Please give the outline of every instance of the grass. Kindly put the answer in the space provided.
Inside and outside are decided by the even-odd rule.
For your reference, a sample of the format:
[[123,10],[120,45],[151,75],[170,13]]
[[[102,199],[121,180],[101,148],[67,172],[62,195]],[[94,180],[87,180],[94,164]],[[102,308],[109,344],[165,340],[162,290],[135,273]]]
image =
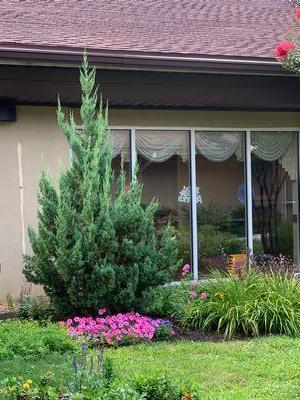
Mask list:
[[[300,399],[300,339],[276,336],[243,341],[230,341],[219,343],[185,341],[173,343],[158,343],[125,347],[114,350],[108,350],[107,354],[112,358],[117,372],[122,380],[126,381],[134,376],[143,374],[152,375],[161,375],[165,373],[179,382],[193,382],[199,385],[203,400],[251,400],[256,399],[273,400],[280,399],[291,400]],[[0,380],[10,375],[20,375],[33,378],[50,370],[55,371],[57,379],[63,379],[64,375],[70,373],[70,360],[59,354],[52,354],[33,361],[18,359],[12,359],[0,362]]]

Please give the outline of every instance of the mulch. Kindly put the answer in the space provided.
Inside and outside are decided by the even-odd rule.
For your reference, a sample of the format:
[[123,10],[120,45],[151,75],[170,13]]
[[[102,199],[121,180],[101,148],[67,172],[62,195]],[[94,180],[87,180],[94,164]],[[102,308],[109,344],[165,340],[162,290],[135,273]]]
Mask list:
[[[203,342],[214,342],[216,343],[225,342],[224,335],[220,334],[216,332],[207,332],[193,331],[176,327],[175,326],[175,330],[176,334],[173,339],[174,340],[176,341],[181,340],[189,340]],[[235,340],[249,340],[249,337],[240,334],[236,334],[235,336],[230,339],[230,341]]]
[[5,305],[0,303],[0,320],[4,320],[15,317],[16,316],[16,312],[12,310],[9,310]]

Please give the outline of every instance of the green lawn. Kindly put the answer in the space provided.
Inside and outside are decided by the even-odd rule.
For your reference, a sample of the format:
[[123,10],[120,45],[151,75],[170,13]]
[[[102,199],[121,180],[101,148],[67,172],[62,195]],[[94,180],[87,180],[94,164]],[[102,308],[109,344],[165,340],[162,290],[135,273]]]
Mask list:
[[[116,369],[123,381],[140,374],[166,374],[181,382],[193,382],[198,384],[201,390],[203,400],[250,399],[279,400],[300,399],[300,339],[295,339],[284,337],[271,337],[245,341],[232,341],[221,343],[206,343],[185,341],[174,343],[160,343],[126,347],[115,350],[110,350],[106,353],[113,359]],[[24,376],[33,377],[46,371],[56,369],[58,377],[62,378],[64,370],[70,371],[70,361],[58,355],[52,355],[40,360],[33,361],[11,360],[0,362],[0,378],[15,374],[20,374]]]

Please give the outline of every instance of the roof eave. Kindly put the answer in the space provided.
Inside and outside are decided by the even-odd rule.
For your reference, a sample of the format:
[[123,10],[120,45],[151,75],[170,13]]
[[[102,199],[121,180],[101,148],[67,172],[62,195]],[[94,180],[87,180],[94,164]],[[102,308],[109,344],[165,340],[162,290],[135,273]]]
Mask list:
[[[88,49],[89,62],[100,68],[112,68],[146,70],[175,71],[190,72],[230,73],[247,74],[272,75],[289,75],[289,73],[282,68],[275,59],[261,58],[254,58],[223,56],[171,54],[167,53],[149,53],[143,52],[121,51],[95,50]],[[82,59],[83,49],[79,48],[45,47],[9,45],[0,45],[0,63],[5,64],[39,65],[68,66],[73,67],[79,65]]]

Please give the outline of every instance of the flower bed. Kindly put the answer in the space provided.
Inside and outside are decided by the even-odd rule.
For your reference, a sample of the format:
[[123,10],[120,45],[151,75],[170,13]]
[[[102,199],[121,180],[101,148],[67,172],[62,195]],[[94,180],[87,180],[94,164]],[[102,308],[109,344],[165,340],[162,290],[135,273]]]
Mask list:
[[99,318],[85,317],[76,317],[60,323],[66,325],[69,333],[75,338],[84,339],[96,344],[116,345],[145,340],[152,340],[159,331],[163,331],[171,335],[172,333],[171,323],[167,320],[155,319],[132,312],[123,314],[121,313],[110,316],[109,315],[105,316],[106,309],[99,310]]

